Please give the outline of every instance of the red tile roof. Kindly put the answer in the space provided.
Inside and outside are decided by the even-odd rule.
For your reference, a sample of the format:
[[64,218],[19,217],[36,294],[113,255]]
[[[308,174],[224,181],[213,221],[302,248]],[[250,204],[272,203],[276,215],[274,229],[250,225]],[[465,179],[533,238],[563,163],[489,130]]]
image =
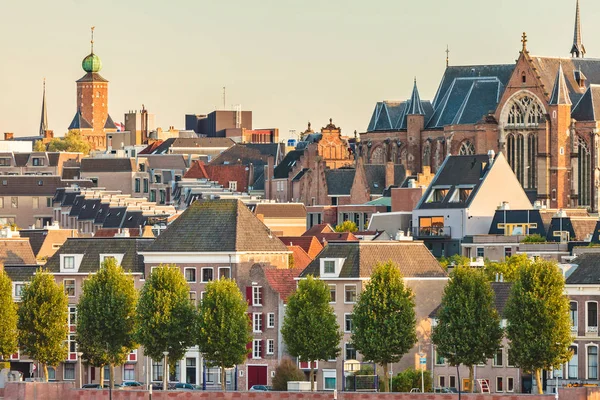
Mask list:
[[205,164],[201,161],[195,161],[187,172],[185,173],[184,178],[203,179],[207,179],[217,182],[225,188],[229,188],[229,182],[233,181],[237,181],[237,191],[241,192],[245,192],[248,190],[249,178],[249,167],[239,164],[223,164],[219,165],[209,164]]
[[295,290],[297,285],[294,278],[298,277],[302,270],[301,268],[287,269],[280,269],[271,268],[263,270],[271,288],[280,294],[282,300],[286,302],[289,297]]
[[320,252],[323,248],[323,246],[315,236],[299,236],[295,237],[291,236],[280,236],[279,239],[287,246],[298,246],[302,248],[308,255],[313,260]]
[[327,233],[322,233],[314,235],[317,240],[322,244],[329,242],[338,241],[360,241],[353,233],[347,232],[340,232],[342,233],[335,232]]
[[324,233],[330,233],[334,232],[334,229],[329,224],[325,223],[321,224],[319,224],[315,225],[305,232],[302,236],[316,236],[317,234]]
[[291,246],[287,246],[292,252],[292,256],[294,260],[294,269],[300,269],[302,270],[308,266],[312,260],[312,259],[300,246],[295,245]]
[[158,140],[150,144],[144,149],[137,154],[150,154],[163,143],[163,140]]

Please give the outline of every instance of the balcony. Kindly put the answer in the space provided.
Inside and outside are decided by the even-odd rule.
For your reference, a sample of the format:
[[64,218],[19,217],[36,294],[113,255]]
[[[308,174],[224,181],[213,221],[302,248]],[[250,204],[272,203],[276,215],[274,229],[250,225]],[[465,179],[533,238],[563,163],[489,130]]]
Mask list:
[[431,226],[429,227],[414,227],[412,232],[414,237],[419,239],[432,238],[451,238],[451,226]]

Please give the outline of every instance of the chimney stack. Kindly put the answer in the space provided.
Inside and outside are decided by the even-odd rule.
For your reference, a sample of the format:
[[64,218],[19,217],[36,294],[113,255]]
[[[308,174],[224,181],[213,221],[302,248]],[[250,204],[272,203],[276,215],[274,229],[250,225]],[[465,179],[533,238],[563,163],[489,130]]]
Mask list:
[[487,154],[488,154],[489,165],[491,165],[493,162],[495,157],[495,153],[494,150],[489,150]]
[[8,141],[9,140],[13,140],[14,138],[14,133],[10,132],[5,132],[4,135],[4,140]]
[[385,188],[389,188],[390,186],[394,185],[395,181],[395,172],[394,174],[395,167],[393,162],[387,162],[385,165]]

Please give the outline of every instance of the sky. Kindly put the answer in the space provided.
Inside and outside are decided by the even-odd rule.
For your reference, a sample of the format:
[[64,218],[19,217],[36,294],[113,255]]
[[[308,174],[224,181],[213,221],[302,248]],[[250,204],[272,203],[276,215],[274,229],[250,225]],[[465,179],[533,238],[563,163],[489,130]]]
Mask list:
[[[124,112],[141,109],[142,104],[156,116],[157,126],[184,128],[184,114],[189,113],[203,114],[223,107],[223,85],[226,89],[226,109],[239,105],[253,112],[253,128],[279,128],[281,137],[287,137],[290,130],[303,131],[310,120],[314,129],[325,126],[330,118],[346,134],[365,131],[377,100],[404,100],[410,97],[414,76],[418,83],[421,99],[433,99],[445,67],[446,45],[450,50],[450,65],[513,63],[518,58],[523,30],[528,34],[528,48],[532,55],[568,57],[573,38],[575,0],[361,0],[227,0],[52,0],[1,0],[3,21],[0,28],[0,132],[14,132],[16,136],[36,135],[39,128],[43,79],[46,79],[49,128],[58,136],[64,134],[75,113],[76,80],[83,76],[81,61],[90,51],[90,27],[95,26],[95,52],[103,61],[102,76],[109,80],[109,112],[115,121],[124,121]],[[583,40],[589,58],[600,56],[600,1],[580,0]]]

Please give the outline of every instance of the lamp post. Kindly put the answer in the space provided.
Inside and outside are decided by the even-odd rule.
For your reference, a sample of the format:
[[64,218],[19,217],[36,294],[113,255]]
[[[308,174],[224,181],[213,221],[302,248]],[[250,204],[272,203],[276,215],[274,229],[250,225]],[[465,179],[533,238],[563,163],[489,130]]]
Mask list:
[[77,353],[79,365],[78,385],[79,388],[82,388],[82,359],[83,353],[81,352],[79,352]]
[[163,353],[164,357],[163,364],[163,389],[164,391],[168,390],[168,363],[167,363],[169,351],[164,351]]
[[426,357],[425,359],[426,354],[422,351],[421,346],[420,344],[419,346],[419,350],[418,354],[420,358],[419,363],[419,364],[421,371],[421,393],[424,393],[424,370],[426,367]]

